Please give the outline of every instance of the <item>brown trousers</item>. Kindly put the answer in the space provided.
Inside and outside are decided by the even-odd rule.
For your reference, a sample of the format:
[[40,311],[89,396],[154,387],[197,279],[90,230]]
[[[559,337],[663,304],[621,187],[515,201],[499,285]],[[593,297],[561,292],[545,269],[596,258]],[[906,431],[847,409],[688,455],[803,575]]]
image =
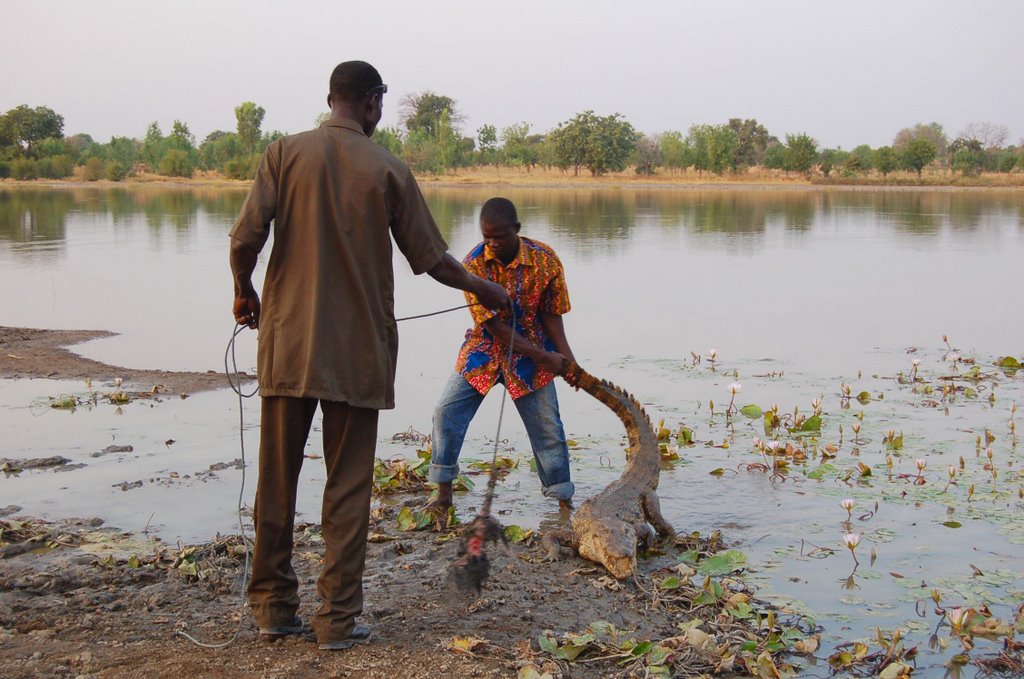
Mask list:
[[[341,402],[319,401],[323,416],[323,449],[327,478],[323,493],[322,530],[326,551],[323,569],[316,588],[322,603],[311,624],[320,643],[347,638],[363,608],[362,576],[364,570],[378,418],[378,410],[353,407]],[[299,605],[298,582],[291,562],[297,485],[311,423],[318,403],[314,398],[264,397],[262,403],[259,473],[253,515],[256,537],[248,599],[258,626],[291,625]]]

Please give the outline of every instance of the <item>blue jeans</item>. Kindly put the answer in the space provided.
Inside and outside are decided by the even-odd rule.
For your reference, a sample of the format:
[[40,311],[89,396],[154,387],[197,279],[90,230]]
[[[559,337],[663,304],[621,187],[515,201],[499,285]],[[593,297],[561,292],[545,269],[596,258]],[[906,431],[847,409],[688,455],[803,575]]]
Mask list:
[[[533,450],[537,470],[545,496],[570,501],[574,494],[574,485],[570,480],[568,449],[559,411],[555,386],[553,382],[540,389],[513,401],[526,428]],[[484,397],[458,373],[453,373],[445,387],[433,414],[432,457],[428,479],[432,483],[452,482],[459,474],[458,459],[469,425]]]

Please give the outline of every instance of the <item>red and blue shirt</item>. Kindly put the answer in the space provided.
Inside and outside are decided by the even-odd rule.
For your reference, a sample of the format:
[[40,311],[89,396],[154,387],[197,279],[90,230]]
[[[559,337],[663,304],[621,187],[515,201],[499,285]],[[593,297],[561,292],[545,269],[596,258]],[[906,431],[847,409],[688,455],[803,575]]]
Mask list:
[[[506,265],[481,242],[463,260],[464,266],[472,273],[503,286],[513,301],[516,329],[519,335],[548,351],[556,351],[552,341],[546,336],[539,315],[541,311],[560,316],[570,311],[570,303],[562,264],[552,248],[538,241],[522,237],[515,260]],[[538,367],[532,359],[513,350],[510,363],[508,347],[495,339],[483,324],[496,316],[506,325],[510,323],[510,315],[507,311],[497,312],[478,305],[469,308],[475,324],[467,333],[456,363],[456,370],[480,393],[485,395],[501,377],[513,400],[548,385],[555,375]],[[478,303],[476,296],[466,292],[467,301],[472,304]]]

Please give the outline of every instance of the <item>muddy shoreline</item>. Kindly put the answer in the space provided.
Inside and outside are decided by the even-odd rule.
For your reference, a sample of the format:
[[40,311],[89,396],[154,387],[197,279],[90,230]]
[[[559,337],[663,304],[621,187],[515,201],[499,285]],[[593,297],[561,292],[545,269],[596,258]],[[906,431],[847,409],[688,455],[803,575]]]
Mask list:
[[[615,581],[599,566],[566,552],[557,563],[543,561],[547,551],[535,533],[518,544],[490,547],[491,573],[480,596],[459,592],[448,578],[449,566],[457,557],[458,529],[402,531],[396,517],[402,506],[418,507],[426,501],[424,492],[393,496],[388,503],[374,502],[365,574],[365,609],[361,620],[373,628],[373,641],[344,652],[320,652],[311,633],[269,643],[259,638],[251,614],[243,607],[242,580],[247,551],[239,536],[209,536],[209,542],[193,545],[169,544],[145,533],[126,533],[98,518],[70,518],[51,522],[23,515],[19,506],[0,507],[0,677],[233,676],[432,678],[439,676],[561,678],[644,676],[644,661],[592,658],[570,663],[541,648],[539,636],[562,640],[566,634],[584,633],[593,623],[609,623],[621,639],[636,644],[676,639],[675,656],[710,672],[715,663],[681,640],[679,623],[694,617],[687,606],[667,605],[664,596],[698,595],[690,585],[660,593],[657,583],[680,576],[679,553],[692,546],[690,535],[662,545],[641,562],[633,580]],[[220,373],[178,373],[120,368],[85,359],[65,347],[111,334],[101,331],[0,328],[0,378],[118,380],[136,388],[186,394],[225,386]],[[293,561],[300,580],[301,616],[308,623],[318,604],[315,585],[324,553],[317,525],[298,524]],[[231,639],[237,629],[237,638],[223,649],[198,647],[178,633],[185,632],[214,645]],[[730,617],[710,607],[704,615],[709,620]],[[733,677],[731,659],[718,675]],[[746,587],[736,580],[737,593]]]
[[[133,369],[109,365],[80,356],[67,348],[95,339],[112,336],[117,333],[98,330],[49,330],[0,326],[0,378],[17,379],[45,378],[59,380],[91,380],[105,384],[120,379],[125,387],[138,391],[185,395],[215,389],[226,388],[226,377],[218,371],[196,372],[179,372]],[[241,373],[242,380],[252,380],[251,376]]]

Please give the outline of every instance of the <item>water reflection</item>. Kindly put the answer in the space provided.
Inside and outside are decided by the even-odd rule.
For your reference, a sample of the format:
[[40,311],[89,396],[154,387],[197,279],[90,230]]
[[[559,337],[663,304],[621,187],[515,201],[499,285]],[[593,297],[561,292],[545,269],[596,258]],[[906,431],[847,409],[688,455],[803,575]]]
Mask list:
[[[542,227],[557,239],[577,243],[581,250],[607,252],[642,229],[683,231],[694,235],[711,234],[756,237],[777,226],[792,234],[804,234],[848,220],[893,227],[896,231],[917,237],[933,237],[945,230],[973,233],[991,224],[1014,223],[1024,228],[1024,193],[1008,191],[805,190],[801,189],[768,190],[656,189],[447,188],[424,186],[424,194],[444,237],[473,239],[480,205],[492,195],[506,195],[518,205],[526,229]],[[69,216],[105,217],[116,227],[130,225],[140,217],[154,233],[167,229],[184,234],[196,228],[201,214],[226,224],[233,221],[245,197],[245,188],[143,187],[123,188],[0,188],[0,240],[15,244],[49,244],[51,251],[66,240]]]
[[69,191],[27,190],[0,191],[0,239],[16,243],[63,241],[65,237],[65,225],[68,212],[76,206],[76,199]]
[[105,218],[116,227],[131,225],[140,214],[151,229],[159,230],[168,227],[180,231],[187,231],[196,227],[198,215],[206,214],[220,221],[233,221],[245,197],[245,189],[144,187],[132,188],[62,188],[22,188],[0,189],[0,241],[35,244],[65,241],[67,224],[70,216],[85,216],[91,218]]

